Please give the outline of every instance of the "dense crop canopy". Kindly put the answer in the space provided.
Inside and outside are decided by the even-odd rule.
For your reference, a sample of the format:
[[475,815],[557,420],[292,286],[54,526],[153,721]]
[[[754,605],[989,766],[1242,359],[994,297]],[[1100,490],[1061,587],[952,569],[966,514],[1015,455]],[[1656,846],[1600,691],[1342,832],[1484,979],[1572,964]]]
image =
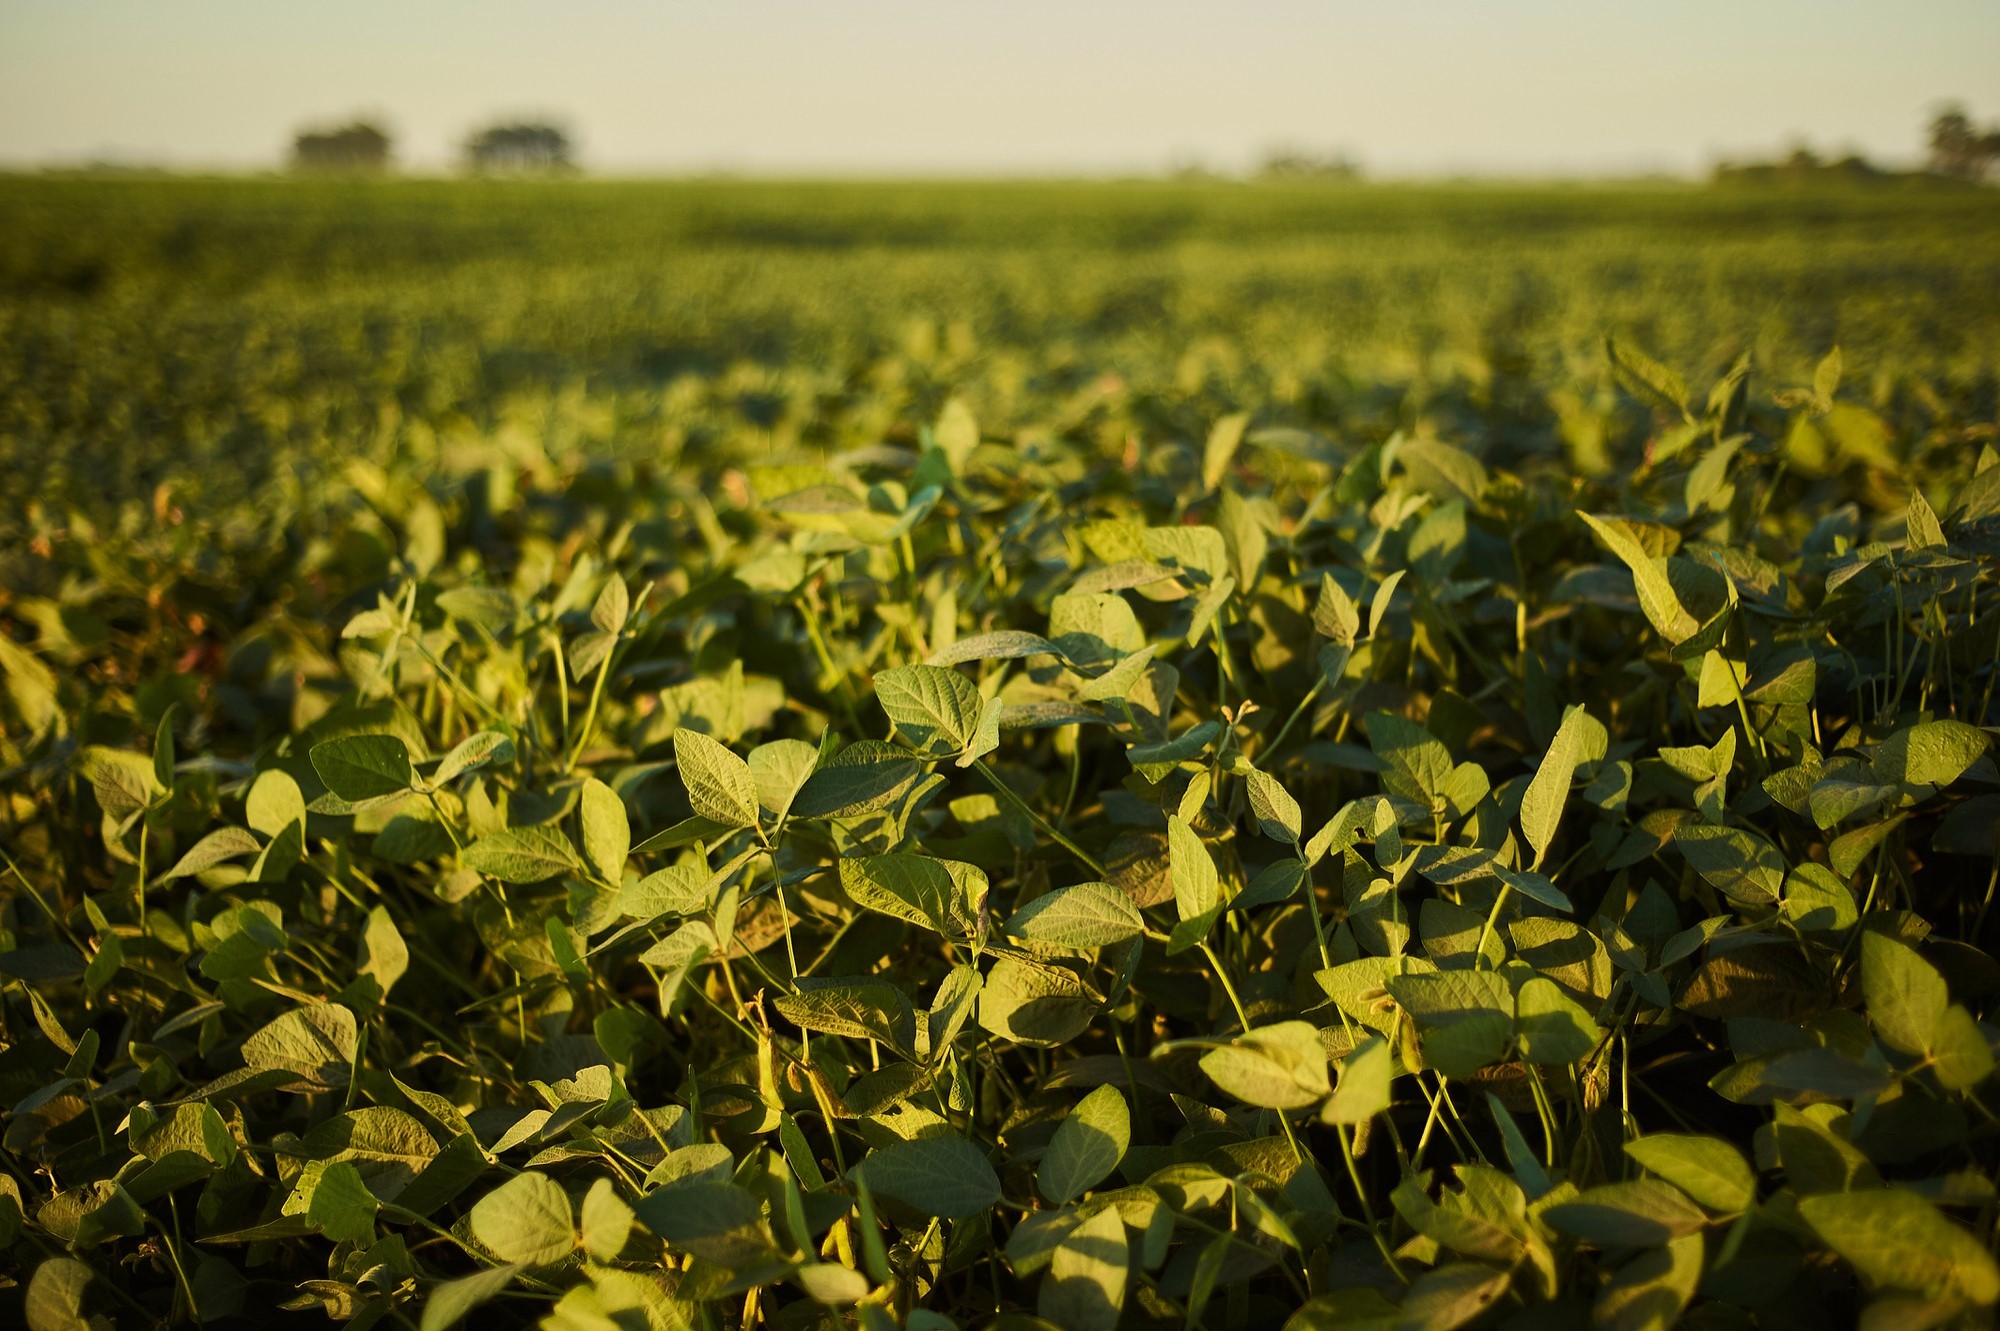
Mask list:
[[1991,755],[2000,621],[2000,456],[1973,426],[1899,436],[1827,360],[1809,385],[1770,391],[1740,362],[1707,392],[1618,343],[1596,363],[1599,443],[1635,453],[1597,480],[1493,443],[1462,418],[1352,438],[1220,411],[1190,430],[1105,431],[1100,387],[988,376],[853,426],[846,447],[597,464],[519,429],[352,471],[317,495],[282,559],[217,563],[261,518],[202,512],[98,530],[81,510],[14,559],[0,621],[5,1131],[0,1267],[36,1330],[306,1308],[358,1326],[976,1326],[1405,1327],[1837,1324],[1865,1302],[1880,1325],[1990,1325],[2000,1290],[1993,1252],[2000,774]]

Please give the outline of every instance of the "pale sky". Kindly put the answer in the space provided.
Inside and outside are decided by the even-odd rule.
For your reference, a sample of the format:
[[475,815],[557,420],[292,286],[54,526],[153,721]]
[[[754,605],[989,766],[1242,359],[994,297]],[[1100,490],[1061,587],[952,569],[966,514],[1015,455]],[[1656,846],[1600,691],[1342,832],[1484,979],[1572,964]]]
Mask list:
[[295,127],[373,111],[396,131],[401,161],[418,170],[447,166],[468,129],[497,115],[554,114],[573,127],[588,168],[609,173],[727,170],[780,174],[1080,173],[1156,171],[1179,159],[1239,170],[1275,144],[1348,151],[1375,174],[1583,174],[1701,170],[1719,156],[1774,152],[1796,137],[1894,162],[1918,156],[1923,122],[1941,99],[1965,101],[1980,121],[2000,121],[2000,4],[1993,0],[1273,0],[821,0],[652,3],[612,0],[0,0],[0,165],[105,160],[236,169],[278,165]]

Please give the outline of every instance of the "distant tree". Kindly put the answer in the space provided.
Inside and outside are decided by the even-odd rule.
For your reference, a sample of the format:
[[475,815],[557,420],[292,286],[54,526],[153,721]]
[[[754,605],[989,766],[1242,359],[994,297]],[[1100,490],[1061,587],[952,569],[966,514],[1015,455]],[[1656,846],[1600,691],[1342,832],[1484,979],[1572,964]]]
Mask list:
[[1341,152],[1316,153],[1295,148],[1280,148],[1267,153],[1257,168],[1257,175],[1264,178],[1316,178],[1349,180],[1358,179],[1361,174],[1360,164]]
[[1969,181],[1982,181],[1995,161],[2000,158],[2000,128],[1989,128],[1983,132],[1977,129],[1963,106],[1953,103],[1941,109],[1931,122],[1929,131],[1930,169],[1937,174]]
[[384,128],[372,120],[360,119],[348,124],[331,128],[302,130],[295,135],[292,150],[292,167],[301,172],[329,174],[379,174],[389,168],[394,141]]
[[494,124],[473,134],[463,148],[468,169],[480,174],[562,174],[575,170],[574,149],[566,129],[550,123],[526,121]]

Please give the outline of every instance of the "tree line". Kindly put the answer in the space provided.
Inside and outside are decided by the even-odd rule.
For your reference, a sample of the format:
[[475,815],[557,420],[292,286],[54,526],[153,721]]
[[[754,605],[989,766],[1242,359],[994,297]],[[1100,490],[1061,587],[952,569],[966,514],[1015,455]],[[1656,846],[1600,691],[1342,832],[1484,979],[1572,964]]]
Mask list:
[[[1781,159],[1762,162],[1724,162],[1715,167],[1712,179],[1721,184],[1888,181],[1927,177],[1972,183],[1986,182],[2000,162],[2000,124],[1980,128],[1961,104],[1942,106],[1927,126],[1928,159],[1920,172],[1899,172],[1880,166],[1855,153],[1828,158],[1802,143]],[[574,144],[566,127],[546,120],[516,120],[491,123],[468,136],[460,148],[463,167],[476,174],[558,175],[577,170]],[[386,173],[394,167],[394,139],[381,121],[361,117],[343,125],[301,129],[293,139],[291,166],[302,173],[358,175]],[[1277,149],[1266,156],[1256,173],[1263,178],[1359,178],[1360,166],[1342,153],[1317,154],[1297,149]],[[1183,168],[1182,174],[1199,173],[1199,168]]]
[[[466,169],[477,174],[565,175],[577,169],[574,143],[566,127],[546,120],[520,120],[495,122],[470,134],[461,146],[461,162]],[[290,161],[293,170],[308,174],[361,175],[385,174],[395,167],[394,135],[377,119],[362,117],[341,125],[303,128],[294,135]]]
[[1923,167],[1915,171],[1898,171],[1876,164],[1856,153],[1828,157],[1801,142],[1780,159],[1758,162],[1724,162],[1715,167],[1712,177],[1717,184],[1865,183],[1931,179],[1977,184],[1987,182],[2000,162],[2000,124],[1979,128],[1963,105],[1952,103],[1939,108],[1926,127],[1926,157]]

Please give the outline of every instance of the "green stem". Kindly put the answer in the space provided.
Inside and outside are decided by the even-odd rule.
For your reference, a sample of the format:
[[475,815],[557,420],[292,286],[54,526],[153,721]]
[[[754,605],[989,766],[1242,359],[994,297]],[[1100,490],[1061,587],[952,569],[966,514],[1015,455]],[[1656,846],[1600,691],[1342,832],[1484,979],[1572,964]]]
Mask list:
[[1212,966],[1236,1014],[1242,1031],[1247,1032],[1252,1028],[1245,1009],[1220,959],[1205,938],[1198,945]]
[[1410,1278],[1401,1267],[1381,1230],[1379,1222],[1359,1173],[1357,1164],[1350,1145],[1345,1124],[1335,1124],[1335,1130],[1346,1169],[1369,1227],[1374,1242],[1392,1274],[1405,1286],[1411,1284]]
[[1487,941],[1493,935],[1500,914],[1512,889],[1503,883],[1497,894],[1492,908],[1485,920],[1475,948],[1474,966],[1476,967],[1484,955],[1484,948]]
[[150,938],[150,929],[146,912],[147,862],[149,827],[146,815],[143,811],[140,816],[140,829],[137,862],[137,912],[139,925],[142,936]]
[[1101,879],[1108,873],[1102,864],[1079,847],[1038,813],[982,761],[976,760],[972,766],[999,794],[1027,816],[1032,824],[1073,855]]
[[592,735],[601,700],[605,681],[614,665],[617,654],[617,644],[615,643],[598,667],[585,717],[574,744],[569,746],[563,771],[566,776],[573,773],[579,757]]
[[1327,676],[1322,673],[1293,709],[1274,737],[1259,756],[1265,762],[1280,748],[1296,722],[1319,694],[1327,681]]

